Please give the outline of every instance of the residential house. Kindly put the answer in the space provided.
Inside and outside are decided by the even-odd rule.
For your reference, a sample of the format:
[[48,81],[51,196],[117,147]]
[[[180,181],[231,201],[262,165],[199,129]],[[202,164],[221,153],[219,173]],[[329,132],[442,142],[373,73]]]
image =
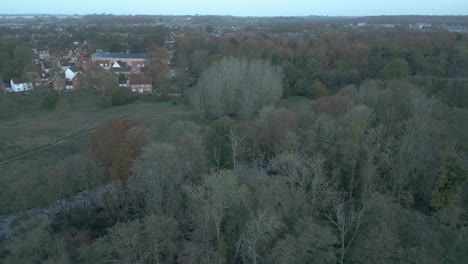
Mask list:
[[119,87],[124,88],[129,88],[129,82],[125,77],[123,78],[119,77]]
[[[32,80],[33,85],[36,87],[38,87],[42,85],[41,77],[37,71],[32,71],[34,72],[29,72],[25,74],[27,80]],[[40,68],[39,69],[40,71]]]
[[40,48],[35,50],[35,53],[38,54],[40,60],[46,60],[50,59],[50,53],[48,49],[44,48]]
[[78,76],[76,76],[76,77],[72,79],[74,80],[66,80],[65,83],[65,90],[70,91],[78,89]]
[[144,93],[151,93],[153,89],[152,85],[152,81],[150,77],[143,75],[131,75],[129,78],[129,84],[131,91],[135,92]]
[[125,53],[105,52],[96,52],[92,55],[92,59],[93,61],[102,60],[109,60],[112,62],[122,61],[130,65],[134,62],[140,62],[140,64],[144,64],[145,63],[147,59],[147,55],[144,53]]
[[73,67],[69,67],[65,72],[65,78],[68,80],[73,80],[78,73],[79,72],[79,68],[75,66],[71,66]]
[[41,62],[41,67],[42,71],[47,72],[45,73],[49,73],[52,68],[52,64],[51,61],[47,60],[45,60]]
[[[132,68],[132,72],[136,73],[140,73],[140,68],[144,67],[147,63],[147,54],[141,53],[125,53],[103,52],[95,52],[92,56],[93,62],[104,61],[109,61],[109,65],[114,66],[116,61],[118,66],[126,67],[120,63],[125,63]],[[96,65],[100,65],[97,62]]]
[[66,80],[62,77],[61,76],[61,75],[57,73],[52,79],[51,81],[52,81],[53,88],[56,90],[63,90],[65,87]]
[[92,62],[91,58],[82,56],[80,56],[76,63],[76,66],[85,70],[86,71],[87,71],[93,68],[94,66],[93,62]]
[[50,75],[49,73],[44,71],[40,73],[40,77],[41,79],[42,85],[48,87],[51,83],[50,79]]
[[96,67],[100,67],[104,69],[109,70],[110,68],[111,62],[108,60],[98,60],[94,61],[93,59],[93,63]]
[[70,50],[67,56],[67,58],[69,58],[72,63],[76,63],[76,62],[79,58],[80,56],[81,58],[81,54],[78,51],[74,50]]
[[132,68],[127,66],[128,67],[113,67],[109,70],[113,73],[117,75],[124,74],[122,75],[129,76],[132,72]]
[[70,61],[70,60],[66,58],[63,58],[58,61],[58,65],[61,69],[62,72],[64,72],[70,67],[73,65]]
[[33,89],[33,85],[32,82],[20,79],[11,79],[10,84],[11,86],[11,90],[15,92],[19,92],[31,90]]

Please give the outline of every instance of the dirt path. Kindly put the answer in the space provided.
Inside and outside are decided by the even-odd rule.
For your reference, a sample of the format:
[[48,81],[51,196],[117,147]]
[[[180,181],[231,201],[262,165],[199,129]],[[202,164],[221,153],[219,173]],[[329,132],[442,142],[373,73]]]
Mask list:
[[[49,143],[23,152],[12,157],[0,161],[0,166],[16,160],[20,159],[29,155],[43,151],[60,144],[67,142],[67,141],[85,134],[88,134],[95,130],[107,121],[100,123],[99,125],[92,128],[86,129],[65,137],[61,138],[57,140],[53,143]],[[121,116],[116,118],[117,119],[121,119],[126,118],[132,115],[137,113],[143,109],[151,107],[151,104],[150,106],[146,106],[136,109],[133,111]]]
[[13,214],[5,215],[0,215],[0,237],[10,237],[15,233],[14,227],[17,220],[24,218],[33,218],[47,222],[50,220],[50,216],[54,215],[62,211],[69,211],[73,209],[90,207],[95,206],[104,206],[104,202],[107,195],[111,195],[113,198],[117,196],[119,189],[118,187],[112,184],[108,184],[78,193],[71,197],[66,199],[60,199],[46,207],[40,208],[34,208]]

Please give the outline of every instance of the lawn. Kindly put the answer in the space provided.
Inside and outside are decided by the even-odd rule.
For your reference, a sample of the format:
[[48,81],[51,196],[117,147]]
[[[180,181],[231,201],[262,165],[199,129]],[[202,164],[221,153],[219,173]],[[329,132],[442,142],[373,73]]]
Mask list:
[[[84,150],[88,140],[88,135],[93,129],[110,120],[125,118],[135,120],[141,120],[150,122],[153,136],[157,141],[163,141],[167,134],[168,127],[177,120],[193,120],[197,118],[189,108],[179,101],[159,102],[138,102],[128,105],[101,109],[96,107],[96,98],[76,95],[69,95],[65,103],[61,103],[55,111],[37,111],[33,113],[23,114],[10,119],[0,121],[0,161],[17,157],[16,159],[0,164],[0,214],[10,213],[29,208],[46,205],[46,201],[43,194],[47,174],[60,160]],[[53,145],[63,140],[61,144]]]

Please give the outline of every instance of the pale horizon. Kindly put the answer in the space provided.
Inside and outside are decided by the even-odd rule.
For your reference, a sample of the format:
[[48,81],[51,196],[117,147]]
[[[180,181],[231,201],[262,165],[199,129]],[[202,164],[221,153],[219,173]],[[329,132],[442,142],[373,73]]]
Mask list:
[[3,3],[0,13],[5,15],[26,14],[77,15],[95,14],[134,15],[223,15],[246,17],[302,16],[334,16],[349,17],[372,16],[417,15],[442,16],[453,16],[468,15],[468,4],[463,0],[448,0],[444,1],[434,0],[430,1],[416,0],[411,1],[397,0],[392,1],[350,0],[345,2],[336,0],[323,1],[309,0],[294,0],[282,2],[240,0],[231,2],[223,2],[211,0],[201,1],[177,0],[167,1],[153,0],[142,0],[135,2],[104,0],[99,1],[83,0],[76,3],[71,2],[64,6],[63,1],[53,0],[34,1],[19,0]]

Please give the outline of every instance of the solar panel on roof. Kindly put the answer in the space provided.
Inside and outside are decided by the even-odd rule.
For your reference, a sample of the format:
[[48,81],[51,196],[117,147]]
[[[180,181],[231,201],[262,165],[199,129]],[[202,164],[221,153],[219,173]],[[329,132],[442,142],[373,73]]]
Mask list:
[[148,56],[144,53],[126,53],[106,52],[96,52],[91,56],[95,57],[106,58],[110,58],[129,59],[146,59],[147,57]]

